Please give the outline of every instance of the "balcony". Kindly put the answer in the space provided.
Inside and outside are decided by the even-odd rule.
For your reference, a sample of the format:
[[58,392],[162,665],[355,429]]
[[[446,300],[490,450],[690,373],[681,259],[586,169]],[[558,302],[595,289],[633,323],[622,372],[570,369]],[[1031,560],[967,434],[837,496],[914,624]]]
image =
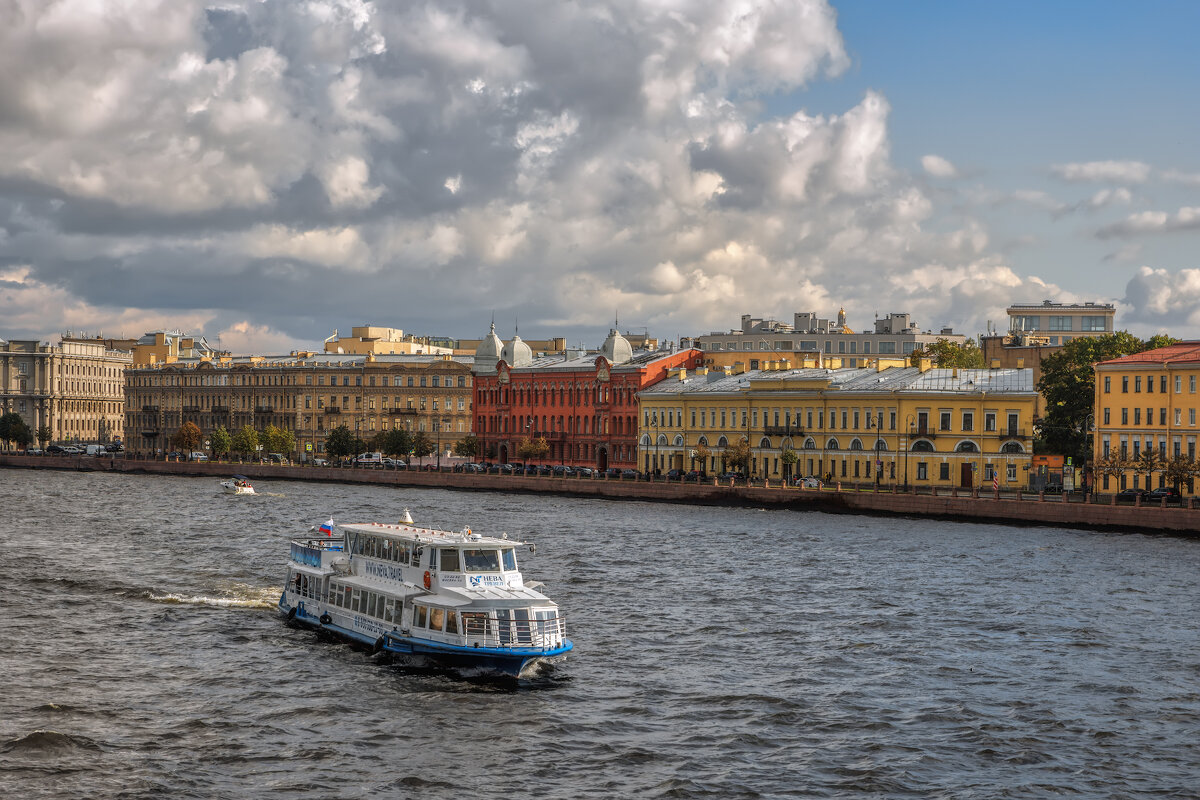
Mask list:
[[418,413],[417,409],[413,408],[394,408],[392,409],[382,409],[380,413],[385,415],[398,416],[416,416]]
[[796,426],[795,427],[788,425],[780,426],[774,425],[764,426],[764,433],[768,436],[803,436],[805,432],[802,427]]
[[931,428],[927,426],[915,426],[909,429],[909,435],[912,437],[923,437],[933,439],[937,437],[936,432]]
[[337,407],[328,407],[323,409],[322,408],[323,413],[328,414],[341,414],[341,409]]
[[1014,439],[1023,440],[1031,438],[1025,429],[1013,427],[1001,428],[998,432],[989,432],[1006,439]]
[[187,413],[200,413],[202,409],[197,405],[192,405],[188,406],[182,406],[182,412]]
[[214,414],[225,414],[229,413],[229,407],[225,406],[211,406],[210,412]]
[[143,405],[141,410],[144,412],[159,413],[160,407],[156,405]]
[[273,413],[275,410],[273,406],[265,405],[261,406],[255,406],[255,413]]

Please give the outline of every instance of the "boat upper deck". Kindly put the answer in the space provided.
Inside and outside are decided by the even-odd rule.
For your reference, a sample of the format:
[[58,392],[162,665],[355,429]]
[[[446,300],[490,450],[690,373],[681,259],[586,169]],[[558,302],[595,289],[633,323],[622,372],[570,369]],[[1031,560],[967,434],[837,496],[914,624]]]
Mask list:
[[524,542],[512,539],[487,536],[471,532],[470,528],[466,528],[461,531],[446,531],[403,523],[393,524],[377,523],[338,524],[338,527],[350,534],[386,535],[424,545],[432,545],[441,547],[458,545],[502,547],[524,546]]

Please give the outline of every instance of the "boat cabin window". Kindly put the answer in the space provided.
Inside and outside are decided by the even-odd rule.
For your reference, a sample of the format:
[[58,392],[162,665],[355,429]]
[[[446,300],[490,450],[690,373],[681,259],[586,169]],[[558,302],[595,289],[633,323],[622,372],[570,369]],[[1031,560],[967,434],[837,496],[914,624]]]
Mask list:
[[454,634],[458,634],[457,614],[451,610],[446,611],[445,632]]
[[418,568],[421,564],[421,560],[423,549],[420,545],[414,545],[411,555],[411,565]]
[[471,549],[464,549],[462,552],[465,572],[500,572],[499,552],[495,550]]
[[420,605],[414,605],[413,610],[414,619],[413,626],[422,628],[426,627],[427,611],[427,607]]
[[362,593],[356,589],[352,591],[351,608],[354,612],[361,612],[362,600]]
[[442,549],[440,557],[441,559],[441,569],[445,572],[457,572],[460,570],[458,552],[456,549]]
[[429,614],[429,628],[432,630],[442,630],[445,616],[445,610],[437,607],[431,607]]
[[504,567],[505,571],[516,571],[517,568],[514,548],[506,548],[502,551]]
[[437,557],[438,553],[438,549],[431,548],[429,551],[429,555],[428,568],[435,571],[438,567],[438,561]]

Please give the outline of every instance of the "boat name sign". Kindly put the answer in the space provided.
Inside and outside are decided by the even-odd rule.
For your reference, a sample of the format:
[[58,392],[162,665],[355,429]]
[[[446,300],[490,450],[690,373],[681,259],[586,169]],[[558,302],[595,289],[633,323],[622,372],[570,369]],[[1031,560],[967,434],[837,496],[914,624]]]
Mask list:
[[402,568],[392,565],[379,563],[367,560],[365,569],[366,573],[371,576],[394,581],[403,581],[403,572]]

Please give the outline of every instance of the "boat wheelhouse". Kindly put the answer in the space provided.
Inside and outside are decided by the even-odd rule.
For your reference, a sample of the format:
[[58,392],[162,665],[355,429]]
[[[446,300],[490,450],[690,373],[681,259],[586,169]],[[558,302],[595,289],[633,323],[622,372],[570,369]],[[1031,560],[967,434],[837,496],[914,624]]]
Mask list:
[[556,604],[537,590],[542,584],[525,581],[517,565],[517,548],[534,546],[511,539],[482,536],[465,528],[460,533],[419,527],[406,522],[333,525],[332,521],[316,530],[316,536],[292,541],[287,581],[279,602],[280,611],[299,624],[371,646],[407,661],[520,676],[529,674],[573,649],[565,634],[565,621]]

